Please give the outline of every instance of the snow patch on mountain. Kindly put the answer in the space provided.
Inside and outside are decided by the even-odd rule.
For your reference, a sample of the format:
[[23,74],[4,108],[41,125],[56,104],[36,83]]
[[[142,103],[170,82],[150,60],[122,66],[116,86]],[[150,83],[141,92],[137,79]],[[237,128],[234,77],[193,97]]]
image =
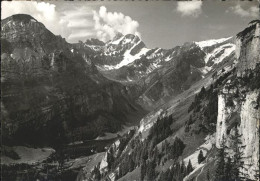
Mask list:
[[207,53],[205,59],[204,59],[206,66],[198,69],[204,74],[204,75],[213,70],[214,66],[220,63],[226,58],[230,56],[231,54],[235,52],[236,46],[235,44],[230,43],[219,46],[209,53]]
[[[222,62],[223,59],[228,56],[233,52],[235,51],[235,47],[237,47],[233,44],[230,43],[223,45],[213,50],[211,53],[207,54],[206,58],[205,59],[205,63],[207,63],[211,58],[216,57],[216,58],[213,59],[214,63],[217,64],[221,62]],[[222,56],[217,57],[216,56],[220,53],[222,52],[220,51],[225,51],[220,55]]]
[[194,43],[197,45],[201,48],[203,49],[203,48],[215,45],[216,44],[222,43],[232,38],[233,37],[227,37],[229,38],[214,39],[204,41],[196,42]]
[[163,53],[159,52],[161,53],[157,53],[162,50],[161,48],[157,48],[155,51],[145,58],[150,59],[152,59],[161,55]]
[[[115,65],[104,65],[104,68],[108,70],[114,69],[118,69],[131,63],[138,59],[139,59],[149,51],[151,49],[146,48],[142,48],[139,53],[135,54],[136,55],[131,55],[131,51],[135,46],[132,47],[132,48],[128,50],[124,53],[124,57],[122,61],[119,64]],[[137,43],[136,47],[138,45]]]
[[166,62],[170,61],[172,58],[171,56],[167,56],[165,59]]
[[124,36],[123,36],[118,39],[114,41],[110,42],[110,44],[118,45],[124,38]]

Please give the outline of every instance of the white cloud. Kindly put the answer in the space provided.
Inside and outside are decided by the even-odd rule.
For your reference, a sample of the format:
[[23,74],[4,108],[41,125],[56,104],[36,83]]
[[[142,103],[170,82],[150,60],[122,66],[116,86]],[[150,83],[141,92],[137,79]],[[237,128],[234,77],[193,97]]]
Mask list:
[[[252,6],[248,8],[244,8],[239,4],[236,5],[232,7],[230,7],[230,11],[237,15],[241,16],[242,17],[246,17],[259,18],[259,8],[256,6]],[[227,12],[229,12],[228,10]]]
[[52,32],[57,35],[61,35],[66,38],[68,42],[77,42],[80,40],[84,41],[86,39],[94,35],[93,29],[94,23],[92,17],[93,16],[92,9],[84,6],[82,7],[69,7],[70,10],[64,10],[61,12],[57,11],[56,6],[53,4],[44,2],[26,1],[2,1],[2,18],[5,18],[14,14],[22,13],[23,14],[29,14],[37,20],[42,23]]
[[67,40],[70,42],[78,42],[79,40],[84,41],[89,38],[94,36],[94,22],[92,18],[93,15],[92,10],[92,9],[86,6],[78,7],[70,7],[69,10],[62,11],[61,18],[64,22],[67,22],[67,26],[66,28],[70,30],[70,34],[67,36]]
[[72,33],[68,36],[68,40],[73,40],[74,39],[78,40],[82,40],[82,37],[93,37],[94,35],[94,33],[89,31],[87,33],[83,28],[82,30],[78,30],[76,33]]
[[123,34],[135,34],[139,36],[140,36],[140,34],[137,30],[139,26],[139,23],[128,16],[126,16],[120,12],[107,12],[107,11],[106,7],[102,6],[101,6],[98,12],[97,11],[93,11],[93,20],[95,21],[95,25],[94,27],[96,31],[96,35],[100,40],[105,41],[112,39],[116,34],[118,32],[122,33]]
[[182,2],[184,1],[181,1],[177,2],[177,12],[178,12],[183,16],[187,16],[198,17],[198,15],[200,15],[202,11],[201,9],[202,7],[202,1],[188,1]]

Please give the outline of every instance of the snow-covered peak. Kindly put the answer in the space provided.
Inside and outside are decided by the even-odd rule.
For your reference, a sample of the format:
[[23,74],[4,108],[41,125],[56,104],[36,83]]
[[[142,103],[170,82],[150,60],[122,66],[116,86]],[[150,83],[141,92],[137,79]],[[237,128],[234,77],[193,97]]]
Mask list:
[[118,32],[111,41],[115,41],[123,37],[124,35],[123,34]]
[[108,70],[114,69],[118,69],[131,63],[138,59],[139,59],[149,51],[150,50],[146,48],[142,48],[139,53],[135,54],[136,55],[131,55],[131,51],[134,47],[132,49],[128,50],[124,53],[124,57],[122,61],[116,65],[105,65],[104,68]]
[[119,45],[119,44],[123,45],[131,43],[132,44],[137,43],[141,40],[140,39],[137,35],[129,34],[125,35],[121,34],[117,34],[112,40],[106,43],[107,46],[112,45]]
[[194,43],[197,45],[201,48],[203,49],[203,48],[215,45],[216,44],[222,43],[232,38],[233,37],[227,37],[229,38],[214,39],[204,41],[196,42]]

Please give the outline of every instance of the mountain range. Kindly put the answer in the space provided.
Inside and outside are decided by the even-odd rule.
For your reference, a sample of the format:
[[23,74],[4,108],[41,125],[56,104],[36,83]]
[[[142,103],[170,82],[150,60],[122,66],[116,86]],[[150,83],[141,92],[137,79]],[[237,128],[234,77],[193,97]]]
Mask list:
[[[63,180],[205,180],[215,180],[219,169],[219,153],[224,144],[227,148],[225,160],[234,160],[236,154],[235,147],[242,149],[244,167],[238,169],[241,176],[255,181],[259,164],[260,72],[259,36],[260,32],[260,20],[252,21],[243,31],[232,37],[196,42],[188,42],[170,49],[155,48],[149,49],[137,35],[118,33],[112,40],[105,42],[95,39],[90,39],[85,42],[70,44],[63,38],[52,33],[41,23],[29,15],[16,14],[1,21],[1,105],[3,157],[3,180],[16,180],[26,176],[18,173],[16,167],[10,163],[23,164],[20,169],[29,170],[26,175],[32,179]],[[28,148],[47,157],[30,164],[22,159]],[[52,151],[40,151],[33,147],[51,147]],[[239,145],[235,145],[234,137],[239,131]]]

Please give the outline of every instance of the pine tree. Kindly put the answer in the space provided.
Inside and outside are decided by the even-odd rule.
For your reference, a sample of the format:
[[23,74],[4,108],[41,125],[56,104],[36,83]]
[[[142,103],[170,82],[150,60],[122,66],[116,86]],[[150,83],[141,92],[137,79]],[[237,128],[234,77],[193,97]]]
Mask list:
[[155,146],[153,154],[153,159],[154,159],[156,164],[159,164],[159,158],[158,160],[159,154],[159,152],[157,146]]
[[135,167],[134,168],[135,164],[132,158],[130,158],[129,168],[129,172],[133,171]]
[[92,172],[92,174],[95,180],[101,180],[101,175],[99,170],[96,166]]
[[146,173],[146,168],[147,170],[146,166],[146,162],[144,159],[141,165],[141,181],[143,181],[145,177]]
[[[258,159],[257,166],[256,168],[254,178],[255,176],[255,180],[259,180],[260,179],[259,170],[260,163],[260,159]],[[259,136],[260,130],[258,126],[257,130],[258,138]],[[260,99],[260,94],[258,98]]]
[[217,158],[217,164],[215,176],[215,180],[218,181],[224,181],[225,177],[225,165],[226,149],[225,142],[226,142],[224,138],[224,135],[222,141],[220,148],[218,149]]
[[260,158],[257,165],[257,169],[255,171],[255,176],[254,174],[255,180],[259,180],[260,176],[259,175],[259,166]]
[[207,173],[207,181],[210,181],[210,173],[208,168]]
[[243,156],[242,147],[241,135],[239,134],[237,126],[235,126],[234,129],[234,134],[231,138],[233,142],[233,146],[232,148],[234,152],[234,155],[232,165],[232,178],[235,180],[239,180],[243,179],[242,176],[240,169],[244,168],[243,167],[242,156]]
[[187,166],[187,174],[191,173],[193,170],[193,169],[190,159],[189,162]]
[[205,156],[204,158],[203,153],[201,149],[198,156],[198,161],[199,165],[203,160],[204,162]]
[[122,169],[122,165],[120,163],[119,167],[118,178],[121,178],[123,175]]
[[155,180],[156,176],[155,170],[156,164],[154,159],[149,162],[149,166],[147,168],[147,176],[149,181],[151,180]]
[[185,177],[187,173],[186,168],[184,161],[182,161],[181,166],[181,174],[182,172]]
[[225,175],[224,178],[225,176],[225,181],[232,181],[232,166],[231,159],[232,158],[228,157],[226,163],[225,164],[225,168],[224,173],[225,171]]
[[110,147],[109,152],[108,151],[107,155],[108,169],[110,170],[112,167],[112,165],[114,161],[114,155],[113,157],[114,151],[112,147]]

